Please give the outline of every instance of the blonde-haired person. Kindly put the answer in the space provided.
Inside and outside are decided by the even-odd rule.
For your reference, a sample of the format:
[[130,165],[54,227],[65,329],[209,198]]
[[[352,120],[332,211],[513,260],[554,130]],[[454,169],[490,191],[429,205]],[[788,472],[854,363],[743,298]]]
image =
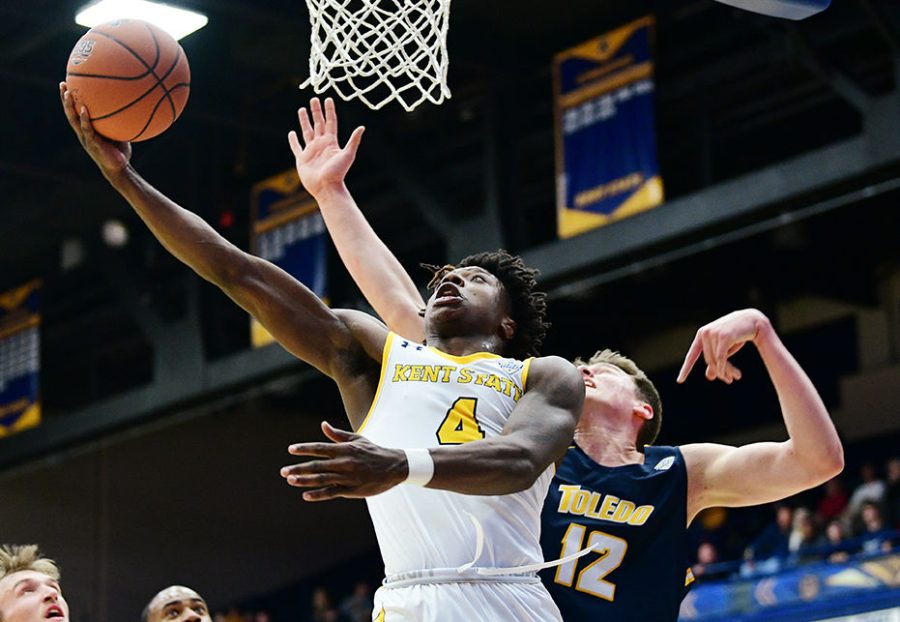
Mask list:
[[[751,343],[760,354],[778,397],[789,440],[734,446],[698,442],[680,447],[653,447],[661,423],[662,405],[652,382],[630,359],[606,350],[580,365],[586,397],[571,447],[559,464],[543,507],[541,540],[546,560],[562,558],[590,548],[595,552],[544,571],[541,577],[566,619],[676,620],[684,590],[687,561],[687,527],[702,509],[718,506],[750,506],[779,500],[827,481],[843,469],[843,448],[827,411],[809,378],[781,341],[769,319],[757,309],[745,309],[728,314],[699,329],[677,379],[682,383],[702,355],[708,380],[731,383],[741,378],[741,372],[728,359],[743,346]],[[308,132],[310,144],[297,158],[297,169],[304,186],[316,196],[327,228],[343,262],[364,295],[391,330],[415,343],[423,341],[422,296],[398,260],[377,236],[343,184],[358,147],[360,128],[345,148],[339,147],[333,101],[325,100],[331,123],[318,125]],[[653,594],[648,598],[646,584],[652,580]]]
[[56,622],[69,622],[69,608],[63,596],[59,581],[60,576],[59,569],[53,561],[41,556],[36,545],[2,545],[0,549],[0,622],[35,622],[49,620]]

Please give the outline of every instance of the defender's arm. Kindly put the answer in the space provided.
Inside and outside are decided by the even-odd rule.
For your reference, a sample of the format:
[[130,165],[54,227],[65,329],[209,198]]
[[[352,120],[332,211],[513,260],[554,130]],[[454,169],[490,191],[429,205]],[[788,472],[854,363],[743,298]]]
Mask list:
[[378,236],[367,221],[344,183],[345,177],[354,160],[364,128],[356,128],[345,147],[340,148],[337,136],[338,121],[333,99],[325,99],[324,113],[317,97],[310,101],[312,124],[305,108],[300,108],[298,114],[305,148],[300,143],[295,132],[289,133],[289,142],[295,157],[297,170],[304,186],[317,201],[330,235],[345,266],[367,300],[391,330],[413,341],[422,342],[424,338],[424,323],[418,312],[426,306],[417,288],[398,260]]
[[821,399],[809,378],[778,337],[768,318],[757,310],[749,309],[732,313],[700,329],[682,367],[678,380],[682,383],[702,352],[707,364],[706,377],[710,380],[719,379],[729,383],[740,379],[741,373],[727,359],[746,343],[751,341],[757,348],[777,393],[789,439],[783,442],[766,442],[737,447],[706,443],[682,446],[688,470],[688,500],[689,520],[704,508],[714,506],[745,506],[775,501],[820,484],[838,474],[843,468],[843,452],[840,440]]

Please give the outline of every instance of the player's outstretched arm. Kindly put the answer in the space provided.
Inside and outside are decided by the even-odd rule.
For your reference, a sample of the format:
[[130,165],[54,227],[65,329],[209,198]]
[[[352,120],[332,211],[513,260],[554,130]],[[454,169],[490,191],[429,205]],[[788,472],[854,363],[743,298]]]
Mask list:
[[[571,442],[584,400],[584,384],[577,370],[567,361],[558,357],[545,357],[533,360],[528,378],[528,387],[511,414],[502,435],[459,445],[435,447],[429,450],[434,469],[428,487],[475,495],[501,495],[527,489],[547,467],[564,453]],[[405,481],[410,471],[405,451],[380,447],[363,437],[323,425],[323,430],[332,443],[303,443],[291,446],[288,451],[293,455],[313,457],[311,461],[282,468],[281,473],[292,486],[309,489],[302,496],[309,501],[322,501],[340,497],[364,497],[381,493]]]
[[96,134],[84,107],[77,111],[65,83],[60,83],[60,92],[63,108],[69,123],[82,145],[114,188],[126,199],[166,249],[205,279],[217,285],[237,303],[260,321],[284,347],[298,357],[333,377],[344,372],[347,353],[358,354],[359,336],[375,336],[371,343],[366,345],[367,353],[377,361],[381,358],[378,336],[368,324],[361,323],[359,332],[331,310],[298,281],[273,264],[240,250],[221,236],[201,218],[177,205],[146,182],[130,165],[130,144],[111,142]]
[[741,373],[728,359],[748,342],[756,346],[777,393],[789,439],[783,442],[765,442],[736,447],[713,444],[692,444],[681,447],[688,469],[688,500],[689,520],[704,508],[714,506],[746,506],[774,501],[818,485],[833,477],[843,469],[843,449],[835,428],[817,391],[804,371],[783,344],[766,316],[753,308],[729,314],[701,328],[694,339],[678,378],[682,383],[702,353],[706,366],[706,379],[719,379],[729,384],[741,378]]
[[323,108],[318,98],[311,98],[309,111],[303,107],[298,110],[303,146],[295,131],[290,132],[288,138],[295,160],[298,173],[305,188],[317,200],[327,228],[344,264],[367,300],[392,331],[419,343],[424,339],[424,323],[418,311],[426,306],[417,288],[398,260],[372,229],[345,185],[345,177],[355,158],[364,128],[356,128],[345,146],[341,149],[338,139],[338,120],[333,100],[327,97]]

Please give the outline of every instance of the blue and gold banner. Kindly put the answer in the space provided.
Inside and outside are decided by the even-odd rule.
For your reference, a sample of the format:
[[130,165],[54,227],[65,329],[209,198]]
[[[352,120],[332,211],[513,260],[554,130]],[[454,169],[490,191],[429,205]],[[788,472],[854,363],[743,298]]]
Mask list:
[[650,15],[557,55],[554,59],[554,73],[558,233],[561,238],[567,238],[659,205],[663,202],[663,186],[657,164],[654,117],[654,93],[652,48],[655,20]]
[[39,304],[41,282],[36,280],[7,292],[0,294],[0,438],[37,425],[41,418],[41,407],[39,397],[39,330],[41,318]]
[[[265,180],[255,185],[252,192],[253,209],[251,227],[251,249],[256,255],[277,265],[296,278],[322,299],[326,299],[326,231],[323,219],[315,201],[303,188],[295,170],[290,170]],[[253,318],[251,324],[251,341],[255,348],[273,342],[273,337]]]

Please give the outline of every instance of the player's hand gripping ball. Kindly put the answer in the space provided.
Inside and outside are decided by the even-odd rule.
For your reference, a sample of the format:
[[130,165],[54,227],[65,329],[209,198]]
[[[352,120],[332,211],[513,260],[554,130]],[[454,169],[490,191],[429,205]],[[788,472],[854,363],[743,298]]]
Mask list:
[[190,88],[190,70],[184,50],[173,37],[155,25],[139,20],[121,19],[94,27],[81,37],[70,54],[67,66],[66,82],[77,109],[86,106],[95,131],[112,140],[132,142],[146,140],[162,133],[178,118],[186,105]]

